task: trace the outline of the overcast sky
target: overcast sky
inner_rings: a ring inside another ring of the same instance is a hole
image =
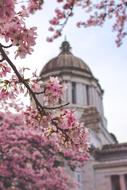
[[[32,56],[28,56],[24,61],[17,60],[17,62],[25,64],[33,70],[37,69],[39,72],[47,61],[55,56],[57,56],[59,52],[59,48],[61,44],[64,39],[64,35],[66,35],[67,39],[70,43],[72,48],[72,52],[75,56],[79,57],[85,61],[91,69],[94,75],[99,81],[104,91],[104,108],[105,116],[108,121],[108,130],[116,135],[117,139],[121,142],[127,141],[127,87],[126,83],[127,79],[127,39],[124,40],[124,44],[119,48],[116,47],[115,42],[115,33],[113,33],[109,22],[102,28],[98,28],[80,29],[76,28],[75,23],[77,21],[83,19],[84,14],[82,14],[79,10],[76,15],[70,20],[63,33],[63,36],[58,39],[52,43],[46,42],[46,38],[49,34],[48,29],[48,20],[52,17],[53,13],[53,6],[51,6],[51,1],[47,0],[47,3],[42,11],[39,12],[30,19],[28,23],[30,25],[36,25],[38,28],[38,38],[36,47],[34,48],[34,52]]]

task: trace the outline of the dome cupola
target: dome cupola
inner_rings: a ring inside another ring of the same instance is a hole
[[[98,109],[101,113],[103,112],[102,99],[103,91],[100,86],[98,81],[93,75],[90,69],[86,63],[81,59],[72,54],[71,49],[70,43],[66,40],[62,42],[60,49],[60,53],[55,57],[48,61],[43,68],[40,74],[40,78],[43,80],[47,80],[50,76],[56,76],[67,85],[68,92],[66,92],[64,100],[66,101],[64,102],[69,102],[71,106],[76,106],[84,109],[84,106],[94,106],[98,108]]]
[[[100,85],[98,80],[95,78],[90,69],[88,65],[81,59],[72,54],[71,49],[70,43],[67,40],[63,41],[60,48],[60,52],[58,55],[47,62],[41,71],[40,76],[40,80],[46,81],[47,80],[52,76],[57,76],[63,84],[67,87],[62,98],[59,103],[65,103],[69,102],[68,108],[76,110],[76,114],[78,119],[79,119],[91,130],[90,135],[91,143],[98,147],[102,145],[103,144],[107,144],[110,142],[112,142],[111,135],[108,135],[106,128],[106,120],[104,116],[103,109],[103,91]],[[99,133],[99,135],[98,136],[95,134]]]
[[[50,73],[50,75],[54,75],[54,71],[56,75],[62,74],[62,72],[71,72],[72,74],[76,72],[81,75],[84,76],[89,77],[93,77],[92,73],[90,69],[85,62],[81,59],[75,56],[71,53],[71,47],[68,41],[66,41],[66,40],[62,42],[60,49],[61,50],[60,54],[49,61],[43,68],[40,74],[40,78],[41,77]]]

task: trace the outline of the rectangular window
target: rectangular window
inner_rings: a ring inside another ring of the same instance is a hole
[[[72,103],[75,104],[76,104],[76,83],[74,82],[72,82]]]
[[[86,101],[88,106],[90,103],[89,91],[89,87],[90,86],[86,85]]]
[[[111,179],[112,190],[121,190],[120,187],[120,179],[119,175],[113,175],[112,174]]]

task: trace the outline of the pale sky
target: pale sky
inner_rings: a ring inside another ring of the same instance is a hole
[[[25,59],[21,61],[17,59],[17,62],[24,64],[33,70],[38,70],[38,73],[47,61],[54,57],[58,55],[59,51],[59,47],[64,39],[64,35],[66,35],[67,39],[70,43],[72,48],[72,52],[75,56],[79,57],[85,61],[88,65],[97,79],[99,79],[100,84],[105,93],[103,102],[104,104],[104,112],[108,122],[108,130],[116,135],[117,139],[121,142],[127,141],[127,88],[126,84],[127,78],[127,66],[126,62],[127,58],[127,39],[124,40],[124,44],[119,48],[116,47],[115,42],[115,33],[113,33],[109,22],[105,26],[101,28],[78,29],[75,25],[76,21],[83,19],[84,15],[79,10],[77,13],[69,22],[64,31],[63,36],[51,43],[46,42],[46,37],[51,34],[48,31],[48,20],[52,18],[53,12],[53,6],[51,6],[50,0],[47,0],[47,3],[42,11],[40,11],[29,20],[28,23],[31,26],[38,26],[38,38],[36,48],[35,46],[33,55],[29,56]]]

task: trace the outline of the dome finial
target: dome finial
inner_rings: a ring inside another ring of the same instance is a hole
[[[62,50],[62,53],[70,53],[71,47],[69,43],[66,38],[66,35],[64,39],[64,40],[61,45],[60,49]]]
[[[67,41],[67,38],[65,34],[64,39],[64,41]]]

